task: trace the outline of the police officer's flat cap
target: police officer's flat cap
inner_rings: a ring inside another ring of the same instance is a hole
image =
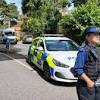
[[[99,29],[95,26],[90,26],[86,28],[84,32],[84,36],[92,34],[99,34],[100,33]]]

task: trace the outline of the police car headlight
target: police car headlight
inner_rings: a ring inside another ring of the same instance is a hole
[[[54,59],[53,60],[54,64],[57,66],[65,68],[66,68],[70,67]]]

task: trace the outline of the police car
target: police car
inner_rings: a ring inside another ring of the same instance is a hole
[[[72,73],[71,69],[72,70],[73,69],[77,55],[78,49],[78,45],[70,39],[65,37],[63,37],[60,35],[48,35],[50,34],[39,37],[35,38],[32,43],[30,47],[29,48],[27,61],[28,63],[32,63],[36,65],[37,67],[43,71],[45,79],[49,81],[51,79],[58,81],[65,82],[76,82],[77,80]]]

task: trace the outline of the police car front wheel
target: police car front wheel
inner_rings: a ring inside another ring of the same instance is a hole
[[[32,64],[31,59],[32,59],[32,55],[29,53],[28,52],[28,57],[26,58],[26,62],[27,62],[31,65]]]
[[[44,72],[44,78],[48,81],[50,81],[51,80],[50,76],[50,72],[49,67],[47,63],[44,63],[44,68],[43,66]]]

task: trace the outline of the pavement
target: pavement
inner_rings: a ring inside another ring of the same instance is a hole
[[[78,100],[77,97],[75,84],[71,84],[58,82],[54,81],[48,82],[43,78],[43,73],[35,66],[30,66],[30,65],[26,63],[26,59],[28,50],[30,44],[22,44],[20,41],[17,45],[13,45],[9,51],[7,51],[3,45],[1,46],[0,51],[0,100]]]

